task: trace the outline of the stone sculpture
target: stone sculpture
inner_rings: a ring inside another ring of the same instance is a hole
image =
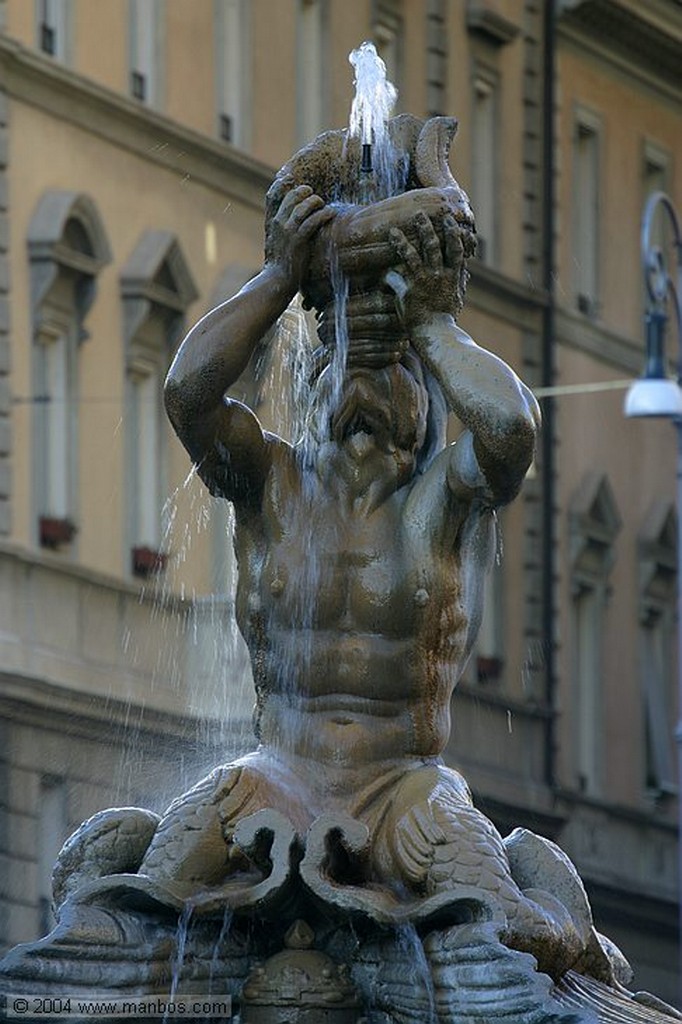
[[[1,982],[8,990],[142,993],[174,990],[230,992],[245,1021],[365,1020],[376,1023],[624,1019],[665,1021],[676,1011],[626,991],[630,971],[620,952],[595,931],[584,888],[572,864],[554,844],[521,829],[504,839],[474,806],[465,780],[439,758],[448,739],[451,694],[466,662],[480,622],[484,577],[495,548],[495,510],[517,494],[533,456],[540,415],[531,392],[501,359],[480,347],[457,326],[475,234],[472,210],[447,166],[454,119],[400,116],[388,124],[396,178],[386,196],[368,203],[344,202],[360,180],[361,145],[343,132],[325,133],[282,168],[268,194],[264,269],[233,299],[212,311],[189,332],[169,372],[165,396],[170,419],[209,491],[235,504],[239,625],[249,647],[256,689],[255,726],[260,745],[253,754],[218,768],[159,816],[137,809],[107,810],[84,824],[64,847],[54,871],[59,924],[46,940],[14,950],[0,967]],[[316,313],[320,343],[314,354],[310,430],[299,446],[264,431],[251,409],[226,396],[266,334],[298,292]],[[454,412],[465,428],[455,444],[445,444],[447,413]]]

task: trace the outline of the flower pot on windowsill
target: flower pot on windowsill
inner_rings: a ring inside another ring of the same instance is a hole
[[[146,578],[161,572],[165,569],[167,563],[168,557],[167,553],[143,545],[132,548],[132,571],[134,575],[142,578]]]
[[[66,517],[43,516],[39,517],[39,537],[41,546],[52,550],[56,550],[70,543],[77,532],[77,528],[73,521]]]
[[[477,678],[479,683],[485,683],[498,681],[501,677],[503,668],[503,660],[495,656],[477,656],[476,663]]]

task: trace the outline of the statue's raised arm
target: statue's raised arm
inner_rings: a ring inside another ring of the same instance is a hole
[[[197,468],[199,474],[213,494],[239,502],[257,499],[270,464],[273,446],[279,439],[265,433],[253,412],[244,404],[226,397],[225,393],[244,371],[258,343],[280,316],[298,290],[309,255],[310,243],[319,228],[333,216],[333,211],[307,185],[300,185],[287,194],[269,227],[267,259],[260,273],[245,285],[235,297],[212,310],[190,330],[171,365],[165,385],[165,403],[170,420]]]
[[[417,240],[415,244],[398,228],[391,229],[390,238],[400,262],[397,269],[387,276],[396,291],[399,311],[412,345],[425,365],[441,385],[449,408],[456,414],[466,429],[452,448],[448,476],[451,489],[461,497],[477,493],[495,507],[514,499],[532,460],[540,417],[539,408],[532,393],[503,360],[475,343],[455,322],[457,288],[463,256],[460,229],[452,215],[443,219],[439,234],[428,216],[422,212],[415,215],[414,226]]]

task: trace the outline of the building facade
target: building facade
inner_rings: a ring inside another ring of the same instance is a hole
[[[83,819],[105,806],[132,802],[160,810],[207,768],[250,746],[250,676],[233,622],[230,511],[209,497],[194,475],[162,412],[162,379],[185,328],[250,278],[262,261],[264,194],[278,166],[320,130],[347,125],[353,89],[348,53],[364,39],[374,40],[399,91],[398,112],[457,115],[461,122],[450,163],[475,206],[479,238],[462,325],[511,364],[541,396],[545,426],[535,466],[518,500],[499,516],[499,554],[490,576],[485,617],[476,652],[454,697],[449,760],[465,772],[479,806],[505,831],[520,824],[555,839],[574,858],[589,889],[598,926],[618,942],[636,969],[635,985],[677,999],[677,821],[675,605],[677,515],[674,503],[675,440],[670,425],[623,419],[623,383],[642,370],[644,289],[639,256],[640,215],[647,195],[661,188],[682,208],[682,6],[670,0],[314,0],[4,0],[0,7],[0,937],[3,947],[40,936],[50,924],[49,875],[59,845]],[[294,308],[285,316],[274,351],[242,384],[268,425],[282,426],[268,399],[268,381],[301,321]]]

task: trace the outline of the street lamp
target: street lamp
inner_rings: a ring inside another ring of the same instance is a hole
[[[642,222],[641,253],[648,298],[645,317],[646,333],[646,364],[644,374],[629,390],[625,399],[625,415],[629,417],[661,417],[676,418],[682,415],[682,289],[682,236],[676,211],[669,197],[661,191],[652,193],[645,206]],[[673,231],[672,245],[677,249],[677,281],[669,274],[661,246],[652,244],[651,233],[655,213],[659,207],[667,212]],[[680,345],[677,382],[668,377],[665,365],[665,330],[667,322],[667,304],[670,297],[675,308]]]
[[[641,256],[647,291],[646,326],[646,364],[643,376],[631,386],[625,397],[624,412],[627,417],[663,417],[671,419],[676,429],[678,437],[676,487],[678,521],[677,566],[678,720],[676,734],[678,753],[678,868],[680,929],[679,933],[680,953],[682,959],[682,235],[677,214],[671,200],[665,193],[657,191],[648,198],[643,212],[641,238]],[[666,213],[672,229],[672,246],[676,252],[676,267],[674,273],[669,272],[664,251],[661,246],[653,243],[651,236],[654,217],[659,208]],[[674,306],[679,345],[676,380],[669,378],[666,369],[665,342],[669,300]]]

